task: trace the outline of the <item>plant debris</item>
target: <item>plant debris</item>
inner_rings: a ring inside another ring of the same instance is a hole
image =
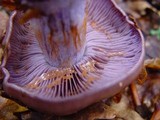
[[[6,29],[8,20],[9,18],[7,14],[4,10],[0,10],[0,43],[2,39],[2,38],[5,34]]]

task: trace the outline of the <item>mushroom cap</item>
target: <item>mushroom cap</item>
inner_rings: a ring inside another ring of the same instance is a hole
[[[83,57],[74,65],[67,68],[58,68],[55,66],[50,66],[45,59],[42,51],[32,31],[29,26],[32,25],[32,20],[22,25],[17,22],[21,13],[17,12],[12,15],[13,20],[9,24],[13,25],[12,33],[10,37],[10,55],[7,61],[5,72],[7,76],[3,82],[3,87],[6,93],[12,97],[19,100],[28,106],[42,112],[53,113],[59,115],[65,115],[77,112],[87,106],[105,98],[111,97],[134,80],[135,80],[140,72],[143,65],[144,53],[144,42],[142,34],[133,21],[131,21],[121,9],[111,0],[90,0],[87,4],[87,29],[85,45],[85,51]],[[10,72],[7,74],[6,69]]]

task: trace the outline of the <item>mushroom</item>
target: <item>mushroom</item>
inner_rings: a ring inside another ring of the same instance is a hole
[[[144,53],[144,40],[141,32],[134,22],[129,19],[126,15],[116,4],[113,0],[68,0],[64,2],[63,0],[50,2],[49,1],[30,2],[30,0],[22,0],[23,5],[26,5],[35,10],[33,7],[40,13],[40,16],[30,18],[26,20],[27,12],[23,12],[19,10],[13,12],[9,21],[7,33],[2,44],[6,44],[8,49],[6,59],[3,60],[3,65],[1,67],[5,75],[3,82],[3,89],[9,96],[22,102],[29,107],[41,112],[52,113],[59,115],[66,115],[74,113],[98,101],[112,96],[136,79],[143,65]]]

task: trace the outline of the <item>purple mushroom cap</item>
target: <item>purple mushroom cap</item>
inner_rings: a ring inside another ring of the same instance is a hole
[[[6,76],[3,81],[3,90],[10,96],[21,101],[26,105],[38,111],[60,115],[65,115],[74,113],[98,101],[112,96],[136,79],[143,65],[144,51],[144,42],[142,34],[133,21],[130,20],[121,9],[117,6],[113,0],[89,0],[85,3],[86,9],[85,8],[86,19],[86,28],[81,30],[79,35],[81,42],[75,44],[83,44],[75,48],[74,39],[68,47],[61,41],[49,41],[47,36],[49,29],[46,25],[46,17],[34,18],[21,25],[18,21],[24,13],[20,11],[13,12],[11,16],[10,16],[8,33],[4,39],[5,42],[9,40],[9,52],[7,60],[3,62],[3,71]],[[68,24],[65,18],[64,24]],[[52,19],[55,23],[56,19]]]

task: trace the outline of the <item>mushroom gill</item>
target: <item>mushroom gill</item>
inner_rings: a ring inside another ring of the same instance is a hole
[[[10,76],[6,75],[8,77],[3,80],[3,90],[10,96],[21,101],[28,106],[42,112],[52,113],[60,115],[65,115],[73,113],[83,108],[104,98],[109,97],[115,94],[136,78],[141,70],[144,56],[144,46],[142,34],[133,21],[130,20],[121,9],[117,6],[113,0],[81,0],[83,1],[76,0],[72,3],[69,3],[50,13],[44,13],[44,10],[51,8],[52,2],[49,4],[43,4],[48,6],[38,8],[39,11],[43,12],[44,14],[37,18],[32,18],[23,23],[20,22],[25,13],[18,10],[11,15],[12,20],[8,23],[12,26],[11,36],[10,34],[3,40],[6,41],[9,39],[9,56],[6,63],[4,71],[6,74],[6,68],[8,71]],[[60,0],[60,7],[64,0]]]

